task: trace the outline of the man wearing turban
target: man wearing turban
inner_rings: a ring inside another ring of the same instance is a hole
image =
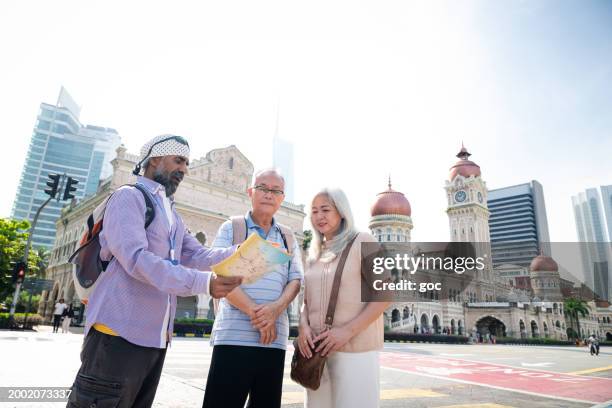
[[[75,380],[68,404],[69,407],[111,406],[116,407],[148,407],[152,405],[161,373],[168,344],[171,340],[178,296],[191,296],[203,293],[218,298],[223,297],[241,283],[240,278],[218,277],[209,272],[210,266],[219,262],[233,253],[236,247],[213,249],[205,248],[187,232],[184,223],[174,207],[173,195],[189,169],[189,144],[182,136],[162,135],[154,138],[142,147],[139,161],[135,170],[138,187],[132,185],[122,186],[109,198],[104,215],[103,228],[100,234],[100,260],[110,262],[99,278],[89,298],[83,348],[81,355],[82,364]],[[155,209],[155,217],[145,229],[147,207],[145,193]],[[144,168],[144,176],[139,175]]]

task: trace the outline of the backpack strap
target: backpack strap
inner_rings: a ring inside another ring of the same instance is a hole
[[[233,245],[237,245],[240,244],[246,240],[248,236],[248,233],[246,223],[246,218],[243,216],[231,216],[230,219],[232,223]]]
[[[142,194],[144,198],[146,207],[145,214],[145,229],[148,228],[154,219],[155,215],[155,209],[151,198],[149,194],[145,189],[145,187],[139,184],[133,184],[132,186],[139,190]]]
[[[292,254],[294,244],[295,240],[294,235],[292,231],[289,227],[279,223],[276,224],[279,228],[282,239],[286,249],[289,254]]]
[[[134,187],[141,192],[145,201],[145,207],[146,205],[145,214],[145,223],[144,227],[146,230],[155,218],[155,209],[151,198],[149,194],[142,185],[138,184],[128,184],[126,185]],[[104,272],[114,257],[113,255],[110,260],[106,261],[100,260],[102,265],[102,269]],[[108,197],[104,207],[104,213],[107,205],[111,197],[115,193],[113,193]],[[89,227],[90,219],[93,223],[93,216],[90,216],[87,221]]]
[[[233,237],[232,241],[233,245],[238,245],[245,241],[248,237],[246,218],[243,216],[231,216],[230,219],[232,223],[232,229]],[[293,234],[290,228],[282,224],[277,223],[283,243],[287,251],[291,254],[293,247],[295,239]]]

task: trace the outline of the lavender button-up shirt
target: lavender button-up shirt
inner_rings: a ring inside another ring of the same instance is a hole
[[[85,334],[96,323],[105,324],[127,341],[141,346],[162,348],[166,347],[166,339],[171,339],[177,300],[175,296],[191,296],[207,292],[211,272],[203,272],[233,253],[236,248],[214,249],[205,248],[187,232],[185,226],[173,206],[174,223],[170,229],[164,210],[155,196],[164,187],[149,179],[140,176],[137,181],[147,188],[155,205],[156,215],[149,227],[145,230],[145,202],[142,193],[134,187],[126,186],[119,188],[113,195],[107,205],[100,237],[102,260],[112,259],[105,272],[101,274],[89,299]],[[170,237],[175,237],[175,256],[179,264],[173,265],[170,261]],[[169,322],[165,317],[169,306]]]

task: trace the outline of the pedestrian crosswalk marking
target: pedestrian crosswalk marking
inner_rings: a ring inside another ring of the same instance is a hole
[[[425,398],[448,397],[448,395],[436,392],[429,389],[423,389],[413,388],[411,389],[387,389],[381,390],[380,397],[381,400],[391,400],[411,398]],[[282,404],[296,404],[304,402],[304,392],[282,392]],[[512,407],[495,406],[491,405],[491,407],[484,405],[483,408],[510,408]]]
[[[437,408],[514,408],[514,407],[506,405],[502,405],[493,403],[489,403],[477,404],[470,403],[470,404],[448,405],[436,407]]]
[[[387,400],[409,398],[426,398],[445,397],[449,395],[436,392],[429,389],[423,389],[414,388],[410,389],[391,389],[381,390],[380,400]]]
[[[296,404],[303,403],[304,401],[304,393],[303,391],[301,392],[283,392],[282,395],[282,403],[283,405],[290,404]]]

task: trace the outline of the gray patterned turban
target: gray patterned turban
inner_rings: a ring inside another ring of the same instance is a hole
[[[133,172],[136,176],[140,173],[141,167],[145,165],[150,158],[176,155],[184,157],[188,159],[190,151],[188,143],[186,139],[180,136],[169,134],[164,134],[153,138],[141,148],[140,156],[140,160]]]

